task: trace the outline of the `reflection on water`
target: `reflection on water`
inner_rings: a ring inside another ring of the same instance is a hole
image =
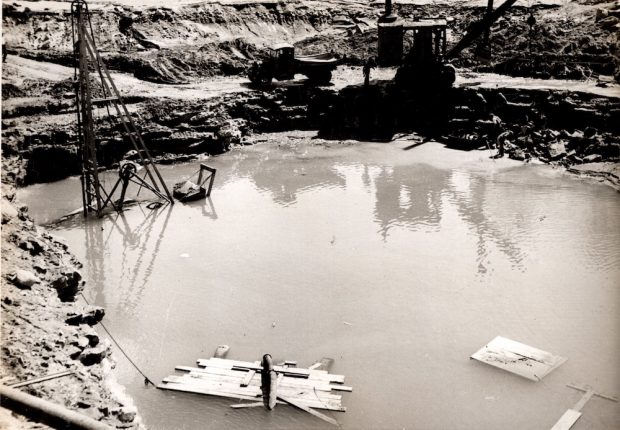
[[[486,273],[487,269],[485,265],[488,255],[489,242],[494,243],[512,262],[515,268],[523,268],[521,264],[524,255],[517,244],[520,227],[504,219],[494,220],[485,205],[489,195],[486,179],[466,171],[440,169],[426,164],[420,164],[413,175],[410,166],[364,166],[363,182],[369,189],[373,189],[376,197],[374,214],[381,234],[384,240],[388,240],[389,229],[397,227],[415,230],[422,229],[426,230],[439,228],[441,222],[444,202],[455,206],[462,221],[466,223],[476,237],[476,247],[478,255],[476,265],[480,274]],[[507,199],[509,194],[496,197]]]
[[[269,193],[272,197],[274,202],[284,206],[294,204],[298,193],[316,188],[339,187],[344,187],[344,179],[338,175],[329,163],[316,163],[307,156],[307,151],[294,148],[284,148],[281,156],[273,157],[270,153],[260,154],[239,154],[236,159],[231,172],[234,178],[249,178],[259,190]]]
[[[450,198],[454,203],[462,220],[467,223],[476,236],[477,264],[479,274],[485,274],[488,270],[486,266],[489,252],[489,242],[494,243],[503,254],[512,262],[513,268],[524,269],[522,262],[524,255],[518,244],[521,234],[526,231],[512,220],[489,210],[489,205],[494,204],[491,200],[496,198],[500,201],[512,202],[511,190],[505,189],[506,195],[501,192],[497,193],[488,186],[489,182],[484,177],[476,176],[469,172],[455,170],[451,172],[449,184]]]
[[[84,265],[87,279],[93,280],[94,289],[88,291],[96,302],[103,302],[105,285],[114,285],[118,290],[120,295],[117,312],[132,312],[137,303],[146,292],[172,212],[172,206],[168,205],[153,209],[147,208],[144,204],[129,205],[126,210],[138,213],[141,216],[129,219],[125,212],[118,213],[114,212],[107,213],[100,219],[85,220],[78,215],[64,223],[65,228],[78,228],[84,230]],[[214,209],[212,213],[206,212],[207,216],[213,217]]]
[[[384,167],[376,168],[372,175],[372,180],[376,189],[375,217],[381,234],[385,240],[391,227],[398,226],[414,229],[426,227],[437,227],[441,221],[442,211],[442,196],[445,190],[449,175],[448,171],[438,169],[428,165],[422,164],[417,166],[416,174],[412,175],[411,169],[405,166]]]
[[[335,358],[334,373],[344,374],[355,392],[343,395],[347,413],[333,415],[346,428],[492,429],[506,427],[525,429],[549,428],[577,398],[564,386],[569,381],[585,381],[603,392],[620,393],[620,335],[620,292],[617,287],[620,276],[620,200],[613,190],[579,181],[543,166],[521,166],[506,160],[490,161],[473,153],[457,154],[429,143],[404,152],[399,145],[361,144],[355,146],[323,144],[276,135],[275,142],[238,151],[207,161],[218,170],[211,199],[149,210],[142,204],[98,220],[77,218],[54,227],[84,264],[88,300],[106,307],[106,326],[152,380],[162,379],[178,364],[193,365],[196,358],[210,356],[217,344],[230,344],[232,359],[253,360],[267,352],[305,366],[322,357]],[[310,416],[282,406],[273,414],[260,409],[231,411],[230,401],[145,389],[142,378],[123,360],[118,361],[117,376],[137,402],[149,428],[226,429],[310,429],[322,424]],[[570,360],[536,385],[509,374],[471,362],[468,356],[498,334],[566,357]],[[617,405],[587,404],[591,428],[614,428],[620,414]],[[22,202],[65,195],[76,181],[21,190]],[[163,166],[161,171],[169,184],[196,171],[196,165]],[[42,204],[37,219],[51,217]]]

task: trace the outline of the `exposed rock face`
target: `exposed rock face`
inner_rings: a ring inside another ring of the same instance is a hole
[[[135,413],[109,414],[109,410],[135,410],[129,399],[121,399],[110,390],[110,342],[99,342],[99,336],[91,327],[103,318],[103,309],[96,307],[84,307],[75,298],[81,287],[80,264],[68,251],[65,243],[35,226],[25,210],[14,202],[14,191],[8,184],[2,184],[2,208],[3,216],[2,235],[1,318],[0,378],[6,383],[22,381],[66,370],[73,370],[75,374],[22,388],[27,392],[75,410],[114,427],[131,428],[143,428],[140,418]],[[37,423],[18,420],[20,428],[41,428]],[[77,325],[70,325],[65,322],[69,314],[77,321]]]
[[[86,366],[91,366],[95,364],[98,364],[110,354],[110,345],[108,341],[104,343],[94,347],[84,349],[79,356],[80,362]],[[134,419],[133,419],[128,421],[130,422]]]
[[[156,161],[163,163],[186,161],[201,154],[220,154],[228,150],[230,146],[249,143],[247,137],[255,132],[270,132],[294,129],[320,129],[323,138],[374,138],[389,139],[394,133],[413,131],[442,140],[455,147],[492,148],[497,145],[496,138],[502,131],[511,130],[513,134],[505,152],[521,160],[530,155],[548,161],[572,164],[591,154],[599,154],[603,160],[616,160],[620,155],[619,136],[620,110],[612,99],[575,93],[529,90],[453,88],[427,94],[402,88],[388,81],[369,86],[353,85],[339,91],[331,88],[299,85],[270,88],[262,91],[248,91],[221,95],[207,100],[150,100],[139,105],[139,112],[133,119],[144,130],[143,137]],[[78,173],[77,164],[67,163],[50,174],[42,170],[30,170],[38,164],[27,159],[38,146],[25,136],[22,144],[17,140],[15,152],[23,158],[20,164],[12,156],[3,160],[7,172],[15,171],[13,177],[24,177],[26,182],[51,180]],[[103,124],[98,128],[102,141],[100,166],[113,167],[132,148],[128,141],[119,139],[117,130]],[[69,124],[52,124],[36,130],[38,142],[52,142],[57,135],[75,138],[64,131]],[[64,141],[57,151],[75,153],[77,141]],[[21,247],[33,253],[40,252],[37,243],[22,240]],[[75,288],[75,283],[64,284],[59,280],[59,290]],[[20,150],[22,145],[29,146],[30,150]],[[15,140],[18,131],[14,129],[12,136]],[[516,146],[525,152],[515,151]]]
[[[39,278],[38,278],[32,273],[26,270],[18,269],[12,274],[8,274],[7,278],[12,281],[14,285],[21,289],[30,288],[35,284],[40,282]]]
[[[104,309],[96,306],[88,305],[83,311],[79,313],[71,312],[66,320],[65,320],[67,324],[75,326],[82,324],[86,324],[92,326],[96,324],[102,320],[105,313]]]
[[[60,274],[61,275],[52,282],[52,286],[57,290],[59,299],[62,301],[72,301],[80,290],[81,283],[80,282],[82,278],[80,273],[77,271],[73,271]]]
[[[550,160],[554,160],[552,161],[558,160],[566,156],[567,154],[565,143],[563,141],[560,141],[549,144],[548,148],[548,152]]]
[[[79,171],[80,162],[77,153],[77,148],[74,146],[33,145],[31,148],[23,152],[22,156],[27,159],[26,175],[25,180],[26,183],[34,183],[44,181],[52,181],[64,178]]]

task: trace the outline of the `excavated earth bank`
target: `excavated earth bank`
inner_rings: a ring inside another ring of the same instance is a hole
[[[143,428],[131,399],[124,395],[124,390],[108,376],[114,364],[109,340],[101,339],[93,327],[104,317],[104,309],[86,304],[79,294],[84,287],[79,270],[81,265],[71,254],[62,240],[49,234],[43,229],[34,225],[26,208],[15,202],[15,188],[3,183],[1,204],[2,218],[2,275],[0,282],[2,293],[2,340],[0,370],[0,383],[7,385],[69,370],[72,374],[21,388],[25,392],[67,407],[117,428]],[[4,413],[0,420],[4,428],[27,428],[36,425]]]
[[[142,127],[147,145],[160,162],[186,161],[193,157],[220,154],[233,145],[253,144],[257,133],[295,129],[317,129],[324,138],[357,138],[389,140],[395,134],[413,132],[463,150],[482,148],[496,154],[501,144],[506,155],[521,160],[537,158],[545,162],[562,165],[579,174],[595,174],[617,186],[620,151],[620,108],[618,99],[568,91],[456,88],[433,95],[398,88],[390,81],[375,81],[368,89],[361,85],[312,87],[301,81],[282,83],[259,90],[249,88],[241,77],[250,63],[266,56],[266,46],[283,41],[294,43],[298,51],[306,53],[332,51],[341,57],[345,66],[340,72],[361,82],[361,62],[376,54],[376,18],[383,6],[379,1],[266,1],[174,2],[168,8],[151,1],[138,8],[128,0],[92,2],[93,24],[104,59],[119,80],[134,120]],[[77,263],[61,240],[36,227],[15,198],[14,186],[57,180],[79,172],[72,77],[71,24],[67,2],[4,1],[3,6],[3,37],[9,54],[2,76],[2,340],[0,378],[6,384],[68,369],[75,374],[23,388],[28,392],[64,405],[118,428],[141,428],[140,419],[132,405],[108,375],[113,363],[109,346],[92,328],[103,316],[105,310],[87,306],[78,292],[84,287]],[[519,4],[494,26],[491,40],[494,59],[489,63],[478,63],[473,49],[468,49],[455,64],[472,69],[546,78],[599,79],[601,87],[610,83],[618,69],[619,2],[584,0],[569,2],[546,0]],[[445,16],[449,21],[451,43],[459,39],[471,21],[483,11],[487,1],[402,1],[395,5],[402,17]],[[102,166],[113,167],[132,147],[121,137],[119,125],[96,116]],[[8,427],[41,428],[36,424],[3,413],[0,420],[10,420]],[[531,12],[537,23],[530,29],[526,20]]]

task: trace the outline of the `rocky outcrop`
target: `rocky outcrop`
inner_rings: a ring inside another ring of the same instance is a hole
[[[132,402],[115,390],[109,372],[114,363],[111,357],[110,342],[102,341],[92,327],[103,317],[103,308],[84,306],[79,294],[84,286],[79,270],[82,265],[68,252],[66,244],[33,223],[25,208],[15,202],[14,190],[10,185],[2,184],[2,270],[0,279],[2,298],[0,303],[2,316],[1,320],[0,377],[3,384],[9,384],[67,370],[74,371],[70,375],[21,388],[31,394],[65,406],[116,428],[144,428]],[[22,428],[41,428],[37,423],[16,421],[11,425],[18,425]]]

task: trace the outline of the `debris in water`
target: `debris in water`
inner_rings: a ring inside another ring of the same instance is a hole
[[[573,425],[582,415],[581,410],[593,396],[597,396],[607,400],[616,402],[619,400],[615,397],[595,392],[590,386],[577,386],[569,383],[567,386],[585,393],[579,401],[570,409],[565,412],[551,429],[552,430],[569,430]]]
[[[215,352],[214,353],[214,357],[217,358],[225,358],[225,357],[228,353],[230,349],[231,348],[227,345],[218,345]]]
[[[197,175],[198,175],[197,184],[188,179],[182,182],[175,184],[173,188],[173,196],[182,202],[185,202],[197,200],[210,196],[213,185],[216,172],[217,170],[201,163],[199,169],[190,179]],[[204,187],[208,180],[208,187]],[[206,175],[205,172],[209,172]]]
[[[344,385],[344,376],[332,374],[315,366],[309,369],[293,367],[286,363],[296,363],[286,359],[283,366],[273,365],[270,355],[266,354],[261,362],[248,362],[217,358],[197,359],[198,367],[178,366],[174,369],[185,373],[181,375],[172,375],[165,378],[157,387],[163,389],[255,401],[251,403],[235,404],[232,408],[244,408],[262,406],[264,402],[257,402],[262,396],[268,409],[272,409],[277,404],[287,403],[294,406],[337,426],[337,421],[313,409],[320,409],[343,412],[347,409],[341,405],[341,395],[333,393],[333,391],[346,391],[351,392],[352,388]],[[264,379],[269,378],[269,385]],[[330,359],[323,359],[321,363]],[[267,386],[269,389],[261,390]]]
[[[534,381],[538,381],[566,361],[566,358],[555,356],[548,352],[499,336],[471,356],[471,358],[516,374]]]

